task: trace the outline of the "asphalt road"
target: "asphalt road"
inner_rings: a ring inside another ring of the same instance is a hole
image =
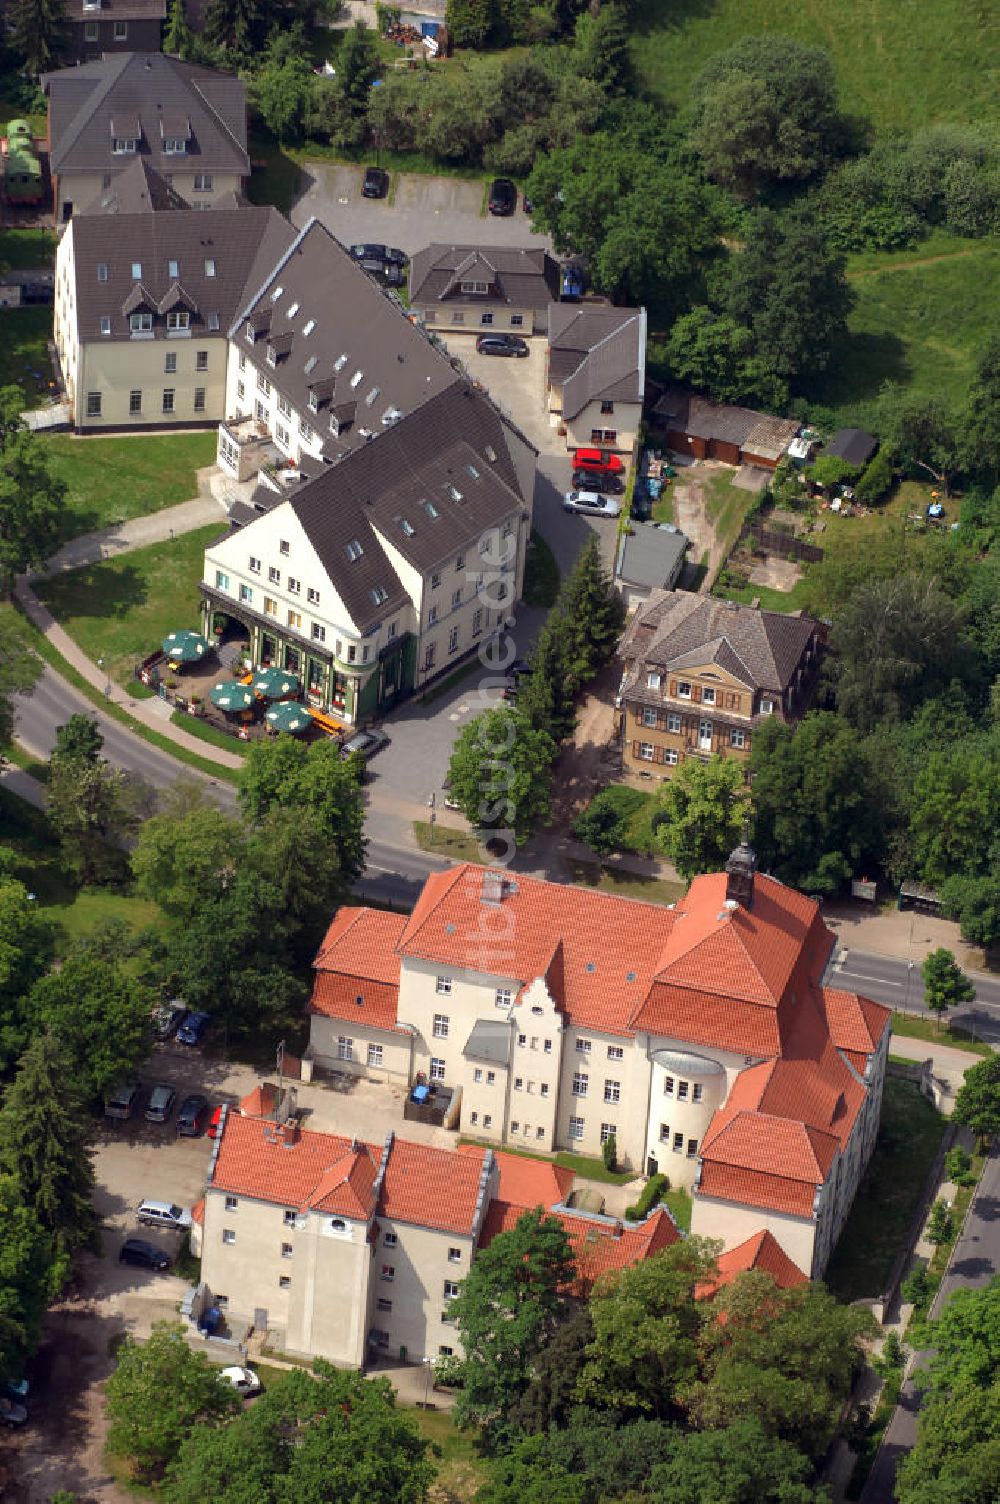
[[[931,1315],[937,1317],[952,1294],[959,1288],[982,1288],[1000,1272],[1000,1146],[1000,1141],[994,1145],[949,1268],[936,1296]],[[919,1397],[912,1374],[929,1359],[929,1352],[915,1354],[914,1368],[904,1384],[897,1409],[894,1413],[862,1496],[862,1504],[882,1504],[893,1499],[896,1470],[901,1460],[916,1442]]]
[[[924,1002],[923,983],[919,965],[900,958],[848,949],[836,953],[825,978],[827,984],[858,992],[874,1000],[905,1011],[931,1016]],[[992,1044],[1000,1045],[1000,978],[971,971],[968,975],[976,990],[976,1000],[948,1012],[948,1020],[974,1031],[977,1037]]]

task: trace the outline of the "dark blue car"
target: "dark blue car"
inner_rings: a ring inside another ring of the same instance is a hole
[[[211,1018],[208,1013],[197,1011],[189,1014],[177,1030],[176,1038],[178,1042],[191,1046],[199,1044],[210,1026]]]

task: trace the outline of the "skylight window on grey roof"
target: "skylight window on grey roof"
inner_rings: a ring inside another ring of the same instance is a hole
[[[376,386],[369,391],[365,398],[365,402],[369,407],[373,406],[380,393],[380,389]]]
[[[364,551],[359,540],[354,539],[349,542],[345,549],[348,558],[351,562],[355,562],[362,556]]]
[[[318,357],[314,355],[311,355],[306,362],[304,368],[304,374],[308,375],[311,373],[318,363]]]
[[[207,315],[208,329],[218,331],[220,327],[220,317],[218,312],[210,311]]]
[[[131,273],[133,280],[138,281],[142,279],[142,266],[140,262],[133,262],[131,266]]]
[[[277,302],[282,296],[284,291],[283,286],[279,285],[272,291],[271,298],[272,303]]]
[[[403,416],[403,411],[394,406],[390,406],[384,412],[381,419],[383,426],[387,427],[399,421]]]
[[[106,283],[108,280],[108,267],[106,263],[98,263],[97,268],[97,279],[99,283]]]
[[[388,592],[383,586],[377,585],[371,590],[370,595],[373,602],[376,606],[385,602],[388,598]]]
[[[364,378],[363,371],[357,370],[353,375],[350,381],[350,385],[352,389],[356,389],[362,382]]]
[[[465,466],[466,471],[472,479],[477,480],[480,478],[480,471],[472,464],[468,462]]]
[[[168,276],[173,279],[177,279],[179,276],[179,263],[175,260],[168,260]]]
[[[304,324],[302,332],[303,336],[307,336],[311,334],[315,327],[316,321],[311,318]]]
[[[492,446],[487,445],[484,452],[487,459],[490,463],[495,463],[497,459],[496,453]]]
[[[209,258],[205,260],[204,266],[205,276],[209,278],[214,278],[216,275],[216,263],[214,259]]]
[[[428,499],[423,499],[422,504],[428,515],[432,520],[438,518],[440,514],[438,510],[432,501]]]
[[[295,317],[299,311],[300,305],[296,300],[289,307],[287,311],[288,318],[291,319]]]
[[[447,486],[448,493],[452,500],[457,501],[455,502],[463,500],[463,495],[452,483]]]
[[[415,531],[411,523],[405,518],[400,518],[400,526],[405,536],[412,537]]]
[[[334,363],[334,370],[337,372],[341,371],[346,364],[349,358],[348,354],[345,352],[339,355]]]

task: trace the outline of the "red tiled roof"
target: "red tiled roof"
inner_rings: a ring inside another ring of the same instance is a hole
[[[353,1149],[352,1141],[345,1137],[308,1130],[299,1130],[295,1143],[287,1144],[267,1120],[228,1113],[220,1139],[210,1187],[290,1207],[303,1207],[307,1205],[325,1175]],[[370,1153],[380,1156],[381,1149],[372,1146]]]
[[[814,1187],[823,1182],[839,1147],[838,1140],[834,1135],[809,1126],[795,1119],[774,1116],[762,1111],[739,1110],[718,1129],[713,1121],[704,1140],[702,1150],[703,1166],[710,1161],[736,1168],[764,1172],[778,1177],[807,1182]]]
[[[769,1005],[736,1001],[728,1002],[716,995],[703,993],[695,989],[682,989],[655,981],[630,1020],[631,1030],[658,1034],[696,1044],[713,1045],[742,1054],[776,1055],[782,1046],[776,1009]]]
[[[703,1161],[697,1193],[700,1197],[711,1197],[740,1204],[778,1211],[806,1218],[812,1218],[816,1187],[815,1183],[785,1179],[767,1172],[734,1167],[727,1164]]]
[[[876,1048],[889,1024],[891,1010],[864,997],[837,989],[824,987],[820,991],[828,1031],[834,1044],[846,1052],[869,1054]]]
[[[348,1153],[323,1174],[307,1203],[313,1209],[351,1217],[356,1220],[367,1220],[374,1206],[373,1188],[378,1169],[366,1148]]]
[[[549,1161],[537,1160],[497,1150],[493,1154],[499,1170],[499,1199],[525,1209],[542,1206],[548,1209],[565,1201],[575,1178],[574,1172]],[[476,1154],[481,1152],[475,1145],[459,1145],[459,1153]]]
[[[629,1266],[665,1249],[678,1240],[680,1235],[669,1213],[659,1207],[641,1224],[604,1221],[565,1211],[551,1214],[566,1231],[576,1263],[577,1276],[572,1285],[573,1294],[587,1296],[595,1281],[603,1275]],[[500,1233],[512,1230],[530,1207],[499,1199],[491,1204],[484,1223],[480,1246],[485,1247]]]
[[[391,1149],[383,1183],[379,1209],[380,1215],[392,1220],[471,1235],[487,1150],[459,1154],[450,1149],[441,1149],[396,1139]]]
[[[191,1211],[192,1221],[197,1224],[203,1224],[204,1220],[205,1206],[205,1198],[203,1197],[192,1206]]]
[[[808,1282],[808,1277],[785,1252],[770,1230],[763,1229],[735,1247],[719,1255],[717,1260],[718,1278],[698,1284],[695,1290],[695,1299],[707,1298],[732,1281],[738,1274],[754,1270],[760,1270],[770,1275],[779,1288],[786,1289]]]
[[[273,1116],[278,1102],[278,1090],[276,1085],[272,1083],[262,1083],[256,1087],[245,1097],[240,1101],[240,1113],[244,1116],[264,1118]]]
[[[398,986],[356,977],[320,972],[315,975],[312,995],[308,1007],[308,1012],[391,1031],[396,1027],[398,1010]]]

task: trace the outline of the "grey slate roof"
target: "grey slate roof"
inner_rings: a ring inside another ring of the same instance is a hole
[[[824,448],[824,453],[840,458],[852,466],[862,466],[871,458],[878,446],[878,440],[868,432],[857,428],[846,428],[838,431]]]
[[[675,576],[675,572],[690,542],[682,532],[672,533],[639,524],[633,532],[624,534],[616,568],[616,577],[625,583],[648,588],[668,588]]]
[[[362,630],[388,617],[409,599],[379,539],[380,534],[422,574],[463,551],[473,552],[484,532],[530,502],[524,491],[506,424],[486,396],[459,380],[388,430],[294,491],[288,501],[357,626]],[[362,555],[352,561],[347,546],[360,542]],[[388,599],[376,602],[372,590],[384,589]]]
[[[249,295],[232,321],[231,337],[324,441],[324,453],[335,459],[365,444],[363,429],[381,436],[390,425],[460,380],[454,369],[404,314],[397,302],[384,295],[320,221],[312,219]],[[338,437],[329,431],[332,412],[351,425]],[[248,323],[256,330],[252,343],[245,335]],[[310,390],[315,392],[317,408],[309,409]],[[273,367],[267,359],[269,345],[274,358]]]
[[[58,175],[88,172],[119,172],[129,165],[129,158],[112,154],[112,135],[130,136],[138,124],[141,129],[140,154],[162,173],[181,169],[248,176],[249,164],[246,148],[246,89],[239,79],[159,53],[107,54],[101,61],[41,75],[41,84],[48,98],[52,173]],[[185,156],[165,155],[161,149],[167,125],[191,130]]]
[[[549,384],[561,384],[563,415],[572,420],[592,401],[601,400],[641,403],[644,395],[645,361],[645,310],[604,305],[577,305],[557,303],[552,305],[549,314]]]
[[[623,637],[619,651],[626,664],[640,673],[648,664],[671,672],[713,661],[753,688],[781,693],[789,686],[818,623],[811,618],[756,609],[686,592],[658,591],[636,614]]]
[[[141,307],[161,316],[173,307],[185,307],[191,314],[192,339],[211,335],[222,338],[241,301],[292,241],[295,232],[276,209],[269,207],[247,207],[239,209],[198,211],[187,209],[140,213],[90,212],[73,218],[69,232],[73,238],[78,338],[82,340],[109,338],[101,335],[101,317],[111,318],[111,339],[130,339],[128,312]],[[168,338],[164,318],[153,316],[153,338]],[[98,266],[106,267],[107,280],[99,281]],[[177,262],[177,277],[170,272],[169,262]],[[138,280],[132,275],[135,264],[142,269]],[[214,264],[214,275],[208,275],[208,263]]]
[[[509,1065],[511,1046],[511,1029],[509,1023],[496,1019],[479,1019],[474,1024],[464,1047],[463,1054],[466,1058],[504,1065]]]
[[[410,266],[409,295],[412,306],[443,302],[457,302],[486,307],[492,304],[541,310],[558,300],[560,287],[559,269],[553,258],[542,248],[521,249],[491,246],[459,246],[434,243],[413,255]],[[463,281],[485,281],[490,288],[487,295],[463,293],[460,286]]]
[[[653,414],[665,426],[705,440],[716,440],[737,445],[741,448],[765,458],[779,459],[801,426],[796,420],[776,418],[752,410],[726,404],[718,404],[680,387],[671,387],[664,392],[653,407]]]
[[[151,211],[158,212],[190,208],[189,203],[166,182],[165,178],[152,167],[146,159],[137,156],[130,159],[127,167],[113,178],[109,187],[100,194],[96,200],[76,212],[84,214],[127,214]]]

